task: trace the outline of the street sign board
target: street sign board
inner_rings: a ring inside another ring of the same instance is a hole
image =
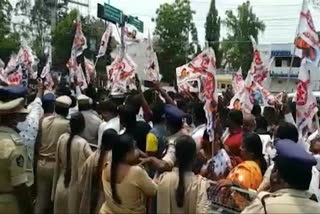
[[[143,33],[144,29],[144,23],[136,17],[130,16],[128,16],[127,23],[132,25],[136,27],[139,31]]]
[[[106,20],[116,24],[117,23],[121,25],[125,24],[124,23],[123,12],[117,8],[114,7],[110,5],[105,3],[104,5],[98,4],[98,17]]]

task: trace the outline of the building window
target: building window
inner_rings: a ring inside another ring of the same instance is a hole
[[[301,61],[302,60],[298,57],[295,57],[293,62],[293,66],[291,67],[300,67]]]
[[[279,59],[275,59],[275,67],[282,67],[282,59],[281,58]]]

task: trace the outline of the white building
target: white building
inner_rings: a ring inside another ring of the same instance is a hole
[[[292,68],[291,66],[292,54],[294,50],[294,43],[288,43],[286,44],[277,44],[263,45],[259,45],[258,49],[259,49],[263,58],[267,61],[274,57],[274,59],[271,65],[270,70],[271,81],[270,90],[272,92],[279,92],[283,91],[290,92],[294,92],[296,88],[296,84],[298,83],[298,76],[300,64],[301,61],[299,57],[293,57]],[[311,77],[313,85],[313,90],[316,91],[320,90],[320,74],[319,70],[311,70]]]

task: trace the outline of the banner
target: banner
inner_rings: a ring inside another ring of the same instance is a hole
[[[35,63],[35,59],[36,57],[32,54],[32,50],[31,49],[28,45],[23,45],[25,46],[21,47],[18,53],[17,58],[17,64],[23,64],[26,68],[31,70],[32,65]]]
[[[69,70],[70,81],[73,82],[73,78],[75,74],[78,69],[77,57],[80,56],[87,47],[87,44],[86,39],[82,31],[82,26],[80,16],[78,16],[76,20],[76,30],[75,34],[71,51],[71,55],[66,65]]]
[[[136,88],[135,83],[135,73],[136,65],[127,54],[123,58],[119,57],[118,57],[114,60],[110,66],[107,66],[108,86],[111,92],[111,95],[122,95],[128,92],[128,90],[134,89]]]
[[[212,48],[207,48],[201,53],[197,56],[189,63],[180,67],[176,68],[176,75],[178,88],[179,92],[185,91],[190,92],[199,88],[200,93],[204,99],[205,103],[204,108],[207,120],[207,131],[210,139],[213,140],[214,136],[214,117],[214,113],[216,109],[218,101],[217,91],[216,76],[216,61],[215,54]]]
[[[66,66],[69,70],[69,72],[70,82],[74,82],[74,77],[78,68],[77,58],[75,56],[71,56],[71,57],[67,63]]]
[[[296,121],[299,132],[303,134],[305,129],[312,130],[312,120],[318,110],[316,100],[312,93],[312,84],[310,72],[310,69],[315,66],[318,67],[320,57],[319,52],[319,40],[313,21],[311,14],[308,8],[307,2],[304,0],[302,10],[300,14],[300,18],[297,37],[295,40],[296,47],[299,49],[302,49],[302,57],[300,69],[298,77],[299,81],[296,90],[297,90],[295,100],[296,98]]]
[[[200,93],[201,91],[201,81],[200,77],[201,73],[195,71],[195,70],[192,65],[192,63],[190,63],[176,68],[176,76],[177,82],[178,92],[182,93],[183,92],[189,92]]]
[[[93,61],[88,59],[85,56],[84,58],[85,68],[87,80],[88,83],[92,82],[96,76],[95,66]]]
[[[160,71],[158,61],[157,55],[152,46],[152,41],[150,37],[150,33],[149,31],[147,44],[145,52],[146,53],[147,63],[144,70],[145,76],[145,80],[150,81],[155,81],[159,82],[161,79]]]
[[[212,48],[207,48],[204,52],[200,54],[194,59],[192,61],[193,66],[198,70],[198,69],[202,69],[202,73],[201,78],[204,92],[205,100],[204,110],[206,115],[207,121],[207,131],[210,140],[214,140],[214,113],[215,113],[217,109],[218,99],[217,91],[216,72],[216,61],[215,54]]]
[[[88,88],[88,86],[83,70],[81,64],[79,64],[79,66],[77,68],[76,75],[78,84],[82,91],[83,90],[84,90]]]
[[[316,30],[310,10],[308,9],[308,5],[306,0],[304,0],[303,3],[302,10],[300,14],[300,18],[298,28],[298,34],[295,40],[295,45],[296,43],[297,48],[302,50],[302,58],[306,58],[306,59],[312,66],[319,67],[320,58],[319,37]]]
[[[233,97],[230,101],[229,107],[227,108],[232,109],[241,110],[241,105],[240,101],[242,94],[244,91],[245,86],[242,74],[242,69],[240,68],[237,73],[233,73],[232,78],[232,84],[234,96]]]
[[[80,56],[87,47],[87,42],[85,37],[82,31],[82,25],[81,21],[80,16],[78,16],[76,22],[76,32],[74,38],[72,47],[71,54],[72,55],[77,57]]]
[[[112,25],[109,23],[101,39],[99,51],[97,56],[96,57],[98,58],[104,56],[106,52],[108,45],[108,43],[112,33]]]
[[[262,60],[260,52],[257,47],[257,44],[254,38],[251,36],[250,38],[252,42],[253,48],[253,61],[249,72],[251,72],[253,76],[253,80],[261,85],[264,85],[264,83],[267,79],[269,71],[269,66],[264,64],[263,60]]]
[[[299,81],[297,85],[297,91],[295,99],[296,99],[296,121],[298,130],[302,133],[303,129],[307,127],[310,131],[312,127],[312,120],[317,111],[318,111],[317,104],[316,100],[312,93],[312,86],[310,73],[310,69],[308,61],[305,57],[302,61],[299,74]]]
[[[45,53],[47,57],[47,61],[46,64],[43,69],[40,76],[41,78],[45,78],[46,76],[50,71],[52,63],[52,52],[51,45],[49,45],[46,49]]]
[[[17,69],[14,70],[7,74],[7,80],[9,85],[21,85],[22,83],[23,78],[22,69],[21,65],[19,65]]]

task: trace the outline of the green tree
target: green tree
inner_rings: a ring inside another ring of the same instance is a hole
[[[34,28],[33,32],[33,36],[32,47],[38,57],[43,57],[44,55],[44,50],[46,45],[50,40],[50,18],[49,20],[50,9],[45,3],[45,1],[41,0],[35,0],[35,3],[31,11],[31,24]]]
[[[76,26],[74,22],[78,15],[78,10],[72,10],[58,21],[55,29],[52,34],[53,58],[53,64],[61,69],[67,70],[65,66],[70,57],[72,45],[75,33]],[[101,38],[106,27],[105,23],[92,17],[88,17],[84,18],[81,18],[83,32],[87,40],[87,44],[88,48],[84,51],[83,56],[94,60],[99,48]],[[115,49],[116,43],[112,36],[109,42],[108,47],[105,56],[100,58],[96,68],[98,73],[105,73],[105,68],[106,64],[110,64],[111,60],[110,53],[114,47]],[[83,57],[79,57],[79,61],[83,61]]]
[[[73,10],[64,17],[58,22],[56,26],[54,31],[52,33],[53,58],[53,65],[60,66],[64,67],[70,57],[71,49],[73,41],[75,30],[75,26],[73,21],[77,18],[78,14],[78,10]]]
[[[243,72],[245,76],[250,68],[252,60],[252,45],[250,40],[250,36],[254,37],[257,42],[259,32],[263,32],[265,30],[265,26],[263,22],[254,14],[251,6],[249,1],[246,1],[242,5],[238,6],[236,15],[231,11],[226,11],[226,18],[223,22],[228,29],[227,39],[224,40],[223,44],[223,48],[227,62],[230,63],[235,71],[241,67]]]
[[[219,67],[221,62],[222,54],[222,53],[219,48],[220,30],[221,20],[219,16],[218,17],[218,12],[215,5],[215,0],[211,0],[210,8],[206,19],[205,28],[205,38],[208,43],[209,47],[212,47],[214,50],[216,55],[217,63],[217,67]]]
[[[20,0],[16,4],[15,11],[15,15],[21,17],[21,21],[19,23],[15,23],[14,26],[15,31],[23,38],[28,41],[30,46],[34,52],[40,59],[44,57],[44,51],[45,47],[50,41],[50,28],[51,20],[50,22],[51,10],[47,1],[39,0],[35,0],[32,5],[30,1]]]
[[[11,25],[11,17],[10,15],[13,9],[12,6],[8,0],[1,0],[0,3],[0,54],[0,58],[7,62],[11,54],[17,51],[19,47],[19,35],[16,33],[11,32],[10,23]]]
[[[156,26],[154,34],[157,38],[155,45],[155,49],[158,55],[159,64],[161,72],[164,78],[164,81],[172,83],[174,80],[176,67],[180,66],[186,62],[195,53],[195,49],[198,45],[198,41],[197,32],[194,24],[192,20],[192,16],[195,12],[191,10],[190,1],[188,0],[175,0],[175,2],[171,4],[166,3],[161,5],[159,9],[158,8],[156,12],[157,16],[155,22],[156,20]]]

